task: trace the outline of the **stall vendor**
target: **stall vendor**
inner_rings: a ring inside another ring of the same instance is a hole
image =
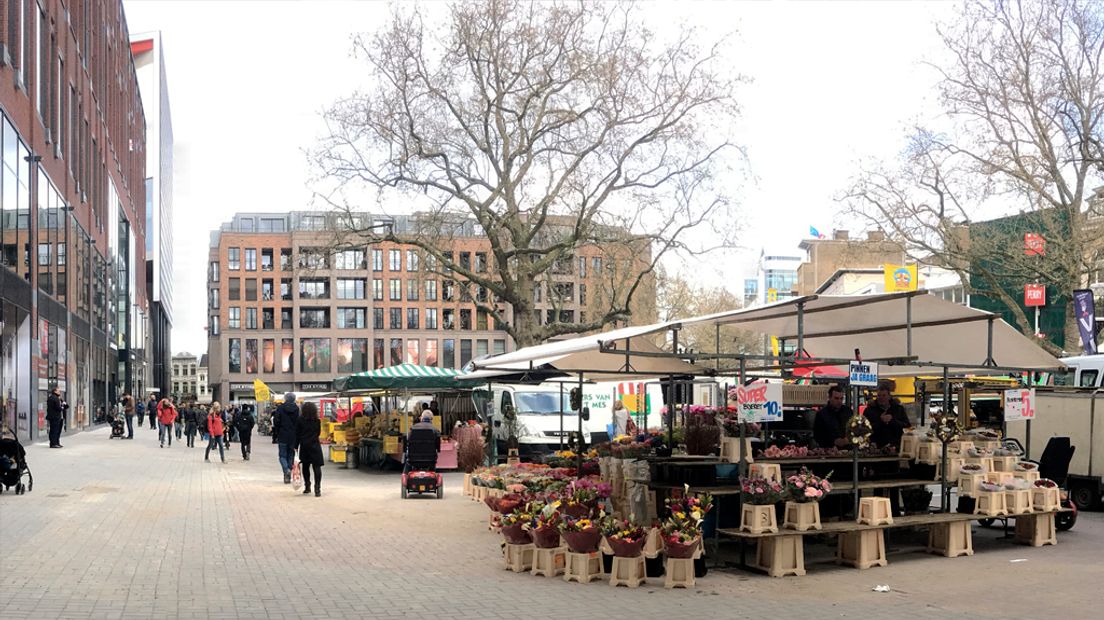
[[[870,442],[879,447],[893,446],[899,449],[904,430],[913,427],[904,408],[898,400],[891,397],[891,387],[885,383],[880,383],[877,389],[875,401],[866,407],[864,414],[871,424],[872,428]]]
[[[829,402],[817,412],[814,423],[814,438],[818,446],[824,448],[833,447],[842,448],[848,445],[846,434],[847,425],[852,415],[851,409],[844,405],[844,389],[838,385],[834,385],[829,388]]]

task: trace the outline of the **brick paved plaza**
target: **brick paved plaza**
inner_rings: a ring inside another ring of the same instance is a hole
[[[397,475],[324,467],[323,497],[296,495],[282,483],[275,450],[267,437],[257,437],[253,461],[243,462],[233,443],[228,464],[204,463],[201,447],[158,448],[154,431],[142,427],[133,441],[109,440],[107,428],[63,438],[64,450],[29,445],[28,458],[37,481],[33,493],[0,497],[0,618],[347,618],[360,617],[515,618],[552,616],[558,618],[632,617],[637,618],[979,618],[1097,617],[1098,588],[1104,581],[1104,514],[1083,514],[1074,530],[1060,534],[1058,547],[1025,548],[1000,539],[1000,532],[975,528],[976,556],[952,559],[923,555],[908,540],[892,540],[889,567],[861,571],[833,566],[827,545],[810,546],[807,577],[775,579],[736,570],[711,570],[694,591],[668,590],[652,585],[635,590],[610,588],[605,582],[582,585],[502,571],[497,536],[485,531],[486,508],[462,496],[460,475],[448,474],[445,500],[399,500]],[[875,594],[871,587],[885,583],[893,591]]]

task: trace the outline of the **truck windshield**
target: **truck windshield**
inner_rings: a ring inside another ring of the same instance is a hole
[[[539,392],[518,392],[513,394],[516,404],[516,410],[518,414],[560,414],[560,397],[559,393]],[[564,394],[564,414],[569,415],[574,415],[567,405],[567,395]]]

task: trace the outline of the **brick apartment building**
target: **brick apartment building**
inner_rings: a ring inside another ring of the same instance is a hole
[[[349,245],[334,250],[334,215],[309,212],[240,214],[212,234],[208,272],[208,344],[209,380],[216,400],[253,399],[253,379],[260,378],[274,391],[329,391],[333,377],[406,362],[459,369],[474,358],[513,349],[508,333],[496,327],[494,318],[477,307],[476,302],[490,303],[487,292],[434,273],[433,259],[414,247],[389,243]],[[534,291],[535,312],[540,322],[583,322],[601,295],[604,276],[613,266],[599,247],[586,247],[548,274],[549,281]],[[478,272],[491,270],[489,242],[468,221],[447,241],[457,262]],[[655,320],[654,284],[648,281],[633,306],[635,323]],[[384,219],[400,234],[414,225],[415,216]]]
[[[45,408],[48,390],[56,384],[69,404],[67,428],[74,431],[90,424],[127,390],[139,394],[147,380],[144,234],[145,120],[121,1],[10,0],[0,4],[0,223],[0,407],[3,422],[23,440],[33,440],[46,435]]]

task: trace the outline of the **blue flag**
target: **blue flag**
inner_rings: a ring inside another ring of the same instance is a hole
[[[809,230],[810,234],[815,238],[819,239],[823,239],[825,236],[818,231],[815,227],[811,226],[810,225]]]

